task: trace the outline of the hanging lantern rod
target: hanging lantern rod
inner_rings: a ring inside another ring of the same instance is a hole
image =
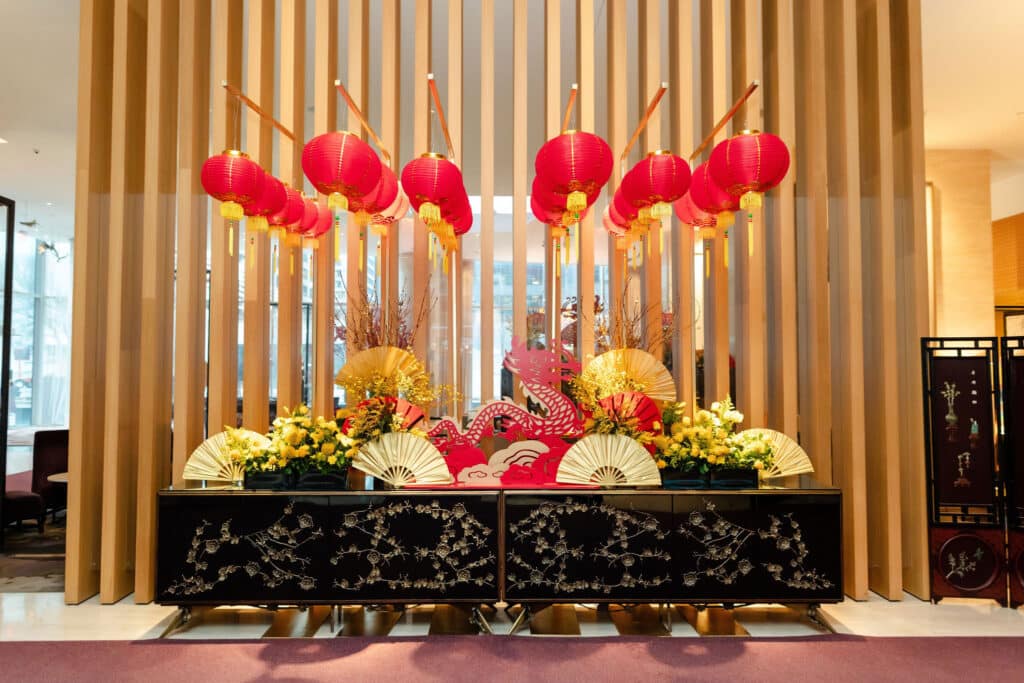
[[[740,108],[752,95],[760,85],[759,81],[753,80],[745,91],[736,101],[730,109],[719,121],[713,129],[696,149],[688,158],[691,163],[711,144],[715,137],[736,114]]]
[[[650,102],[643,117],[638,124],[630,139],[620,157],[620,162],[625,162],[630,152],[637,140],[648,124],[650,119],[655,111],[668,88],[668,82],[661,82],[660,86]]]
[[[458,165],[456,160],[454,148],[442,105],[440,99],[433,73],[428,73],[427,77],[430,90],[446,142],[448,151],[448,157],[457,167]]]
[[[291,130],[286,127],[247,96],[240,90],[226,81],[222,81],[221,85],[227,92],[227,93],[245,104],[265,121],[270,122],[279,132],[290,140],[295,144],[295,138]]]
[[[391,165],[391,158],[389,153],[384,144],[370,125],[340,80],[334,80],[335,87],[345,100],[349,109],[358,119],[361,125],[374,141],[389,166]]]
[[[564,115],[561,128],[561,133],[564,134],[568,131],[571,117],[577,97],[578,91],[578,83],[572,83],[571,90]]]

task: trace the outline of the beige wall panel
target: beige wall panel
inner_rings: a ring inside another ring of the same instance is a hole
[[[414,98],[412,104],[413,136],[413,148],[410,159],[431,151],[431,111],[430,95],[426,75],[431,72],[431,61],[432,45],[431,30],[432,0],[416,0],[415,14],[414,69]],[[414,232],[412,289],[416,307],[424,292],[430,298],[429,235],[426,227],[418,217],[414,216]],[[414,340],[414,353],[430,372],[428,348],[430,335],[429,320],[418,330]]]
[[[481,379],[481,401],[485,403],[495,398],[494,385],[494,374],[495,360],[493,350],[494,326],[494,215],[493,211],[495,139],[494,108],[494,69],[495,63],[494,30],[494,0],[481,0],[481,27],[480,31],[481,49],[480,65],[481,75],[480,91],[481,95],[480,112],[480,191],[481,195],[480,264],[481,357],[479,370]]]
[[[666,266],[662,257],[662,231],[668,228],[660,221],[652,221],[646,239],[644,262],[640,275],[643,285],[641,289],[641,303],[644,308],[644,336],[649,351],[661,361],[663,355],[664,341],[662,331],[662,271]],[[666,19],[661,16],[661,2],[654,0],[640,0],[639,5],[640,82],[641,112],[645,111],[651,96],[656,92],[667,75],[661,72],[661,27]],[[667,101],[652,114],[640,142],[639,159],[662,147],[662,123]]]
[[[145,142],[146,155],[144,172],[142,238],[141,329],[145,331],[145,341],[140,350],[138,476],[136,524],[136,560],[134,598],[137,603],[150,602],[155,598],[157,491],[170,483],[172,371],[174,253],[174,230],[176,201],[178,44],[179,3],[175,0],[166,0],[150,10],[147,31]]]
[[[65,575],[65,601],[72,604],[79,603],[96,594],[100,588],[101,518],[105,390],[107,281],[99,275],[107,271],[111,161],[111,100],[113,73],[113,0],[83,0],[80,9],[75,205],[75,232],[77,240],[75,259],[72,323],[72,369],[70,381],[70,409],[67,556]]]
[[[545,0],[544,48],[544,112],[545,116],[544,139],[548,140],[560,134],[561,130],[563,91],[561,80],[561,44],[560,25],[561,5],[560,0]],[[544,310],[545,314],[545,337],[550,340],[558,339],[561,325],[561,278],[556,278],[555,259],[561,257],[561,252],[555,249],[554,244],[550,237],[550,226],[544,226],[545,249],[545,268],[544,272],[545,284]],[[527,219],[532,222],[536,220],[531,211]]]
[[[448,307],[447,311],[447,341],[449,373],[446,382],[453,387],[464,397],[470,394],[470,386],[462,370],[463,326],[467,280],[471,291],[472,269],[463,268],[462,249],[462,236],[457,241],[459,248],[450,255],[451,261],[447,278]],[[463,0],[448,0],[448,52],[447,103],[445,107],[445,116],[454,149],[454,162],[462,169],[465,156],[463,136]],[[447,407],[449,414],[461,418],[465,411],[465,401],[454,396]]]
[[[685,402],[691,412],[695,403],[694,276],[694,230],[689,226],[681,223],[673,217],[671,243],[674,271],[672,279],[672,306],[675,324],[673,340],[673,367],[678,399]],[[672,152],[686,158],[699,143],[695,136],[694,105],[693,58],[692,44],[695,39],[693,21],[692,2],[688,0],[669,4],[669,34],[670,84],[669,91],[671,111]]]
[[[238,269],[242,226],[240,222],[231,224],[220,216],[218,203],[214,202],[210,214],[210,262],[209,397],[208,429],[212,434],[221,431],[224,426],[238,426],[238,341],[239,293]],[[212,32],[212,124],[210,153],[217,153],[228,148],[242,148],[240,127],[241,105],[220,86],[225,81],[240,88],[242,82],[243,0],[213,0],[213,24],[218,29]]]
[[[626,98],[621,95],[627,90],[627,9],[625,0],[606,0],[606,18],[607,40],[606,45],[608,82],[607,87],[607,117],[608,123],[607,140],[615,157],[607,195],[609,201],[620,184],[623,172],[618,159],[625,147],[629,136]],[[625,259],[622,253],[616,251],[614,238],[608,235],[609,280],[609,299],[605,302],[608,313],[612,339],[620,338],[618,331],[620,326],[619,303],[623,299],[626,274]]]
[[[295,188],[301,188],[304,182],[301,164],[301,153],[305,138],[304,132],[305,104],[306,0],[282,0],[281,7],[280,40],[279,118],[281,123],[295,135],[295,143],[279,135],[278,178]],[[280,234],[276,240],[279,251],[277,263],[278,291],[277,324],[277,404],[279,412],[283,407],[293,408],[302,400],[302,267],[304,255],[301,247],[286,245]]]
[[[929,332],[929,315],[925,205],[925,172],[920,0],[900,0],[890,5],[892,39],[893,93],[898,95],[893,98],[896,173],[897,287],[897,317],[899,325],[900,414],[902,418],[900,430],[900,471],[903,571],[903,589],[921,598],[928,597],[930,580],[927,538],[924,439],[918,416],[923,413],[919,339]]]
[[[134,585],[136,496],[138,467],[136,452],[139,436],[139,407],[142,238],[137,227],[142,221],[143,176],[145,148],[146,10],[125,0],[115,3],[114,36],[114,85],[112,97],[112,111],[115,122],[111,143],[111,186],[110,227],[108,235],[109,262],[121,265],[108,271],[107,302],[107,368],[104,419],[103,487],[100,598],[103,603],[114,603],[132,591]]]
[[[271,247],[268,233],[251,230],[251,221],[246,220],[245,241],[243,375],[243,427],[263,433],[270,424],[269,403],[269,369],[270,337],[269,322]],[[246,95],[267,112],[273,111],[274,89],[274,0],[251,0],[248,13],[246,72]],[[254,113],[246,112],[247,119],[245,151],[268,172],[272,170],[273,154],[272,127]]]
[[[933,216],[934,241],[936,256],[935,271],[936,327],[937,336],[989,336],[994,334],[994,285],[991,277],[977,277],[978,273],[991,272],[993,263],[991,228],[990,155],[988,150],[929,150],[925,152],[927,182],[933,183],[936,206]]]
[[[400,176],[402,158],[400,146],[401,114],[400,94],[401,78],[401,4],[399,0],[384,0],[381,4],[381,24],[383,34],[381,44],[381,125],[380,134],[391,155],[391,169]],[[380,301],[387,302],[387,311],[397,310],[399,293],[398,282],[399,243],[397,225],[391,225],[382,248],[383,273],[381,279]]]
[[[347,50],[347,73],[345,85],[353,99],[364,115],[368,116],[370,107],[369,96],[368,66],[369,16],[367,0],[348,0],[348,20],[345,26],[344,44]],[[347,291],[345,306],[346,323],[349,329],[355,329],[360,325],[358,313],[361,307],[362,292],[367,291],[366,264],[367,226],[358,226],[352,214],[347,214],[345,220],[346,257],[345,284]],[[347,117],[346,129],[365,140],[369,139],[356,114],[346,107]],[[347,358],[359,351],[352,342],[353,336],[348,336]]]
[[[891,331],[897,329],[896,300],[896,240],[894,198],[893,122],[889,11],[889,0],[857,0],[856,22],[859,82],[862,217],[861,230],[863,263],[864,393],[865,444],[868,517],[869,584],[872,590],[889,599],[902,599],[902,556],[900,548],[899,430],[900,426],[899,383],[892,380],[898,375],[898,345],[892,343]]]
[[[793,437],[797,436],[797,341],[795,169],[791,163],[790,171],[777,189],[767,195],[764,212],[767,292],[767,386],[766,390],[768,426]],[[766,81],[763,92],[766,129],[780,136],[793,153],[796,140],[795,103],[796,99],[793,0],[766,0],[764,7],[764,48]]]
[[[1016,214],[1006,218],[994,221],[992,230],[993,252],[993,281],[995,302],[995,306],[1018,307],[1024,306],[1024,214]]]
[[[597,223],[593,210],[578,226],[577,242],[578,254],[577,269],[578,321],[584,321],[577,325],[577,358],[584,366],[595,350],[594,337],[594,240],[598,238],[595,232]],[[595,9],[593,0],[577,0],[577,51],[576,55],[577,81],[580,89],[576,105],[576,115],[580,130],[595,132],[596,83],[595,70]]]

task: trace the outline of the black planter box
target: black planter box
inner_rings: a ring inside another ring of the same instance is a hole
[[[246,489],[261,490],[287,490],[294,488],[294,478],[292,474],[288,472],[246,472],[244,481]]]
[[[693,472],[687,472],[665,468],[661,471],[662,483],[663,488],[672,490],[693,489],[707,489],[709,486],[709,477],[707,473]]]
[[[758,488],[758,482],[759,474],[757,470],[751,469],[729,468],[725,469],[712,470],[710,473],[710,488],[715,489],[754,489]]]
[[[348,474],[347,471],[343,473],[333,473],[307,472],[300,475],[296,482],[295,488],[298,490],[312,490],[321,491],[346,490]]]

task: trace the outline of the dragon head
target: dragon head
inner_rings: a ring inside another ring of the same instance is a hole
[[[580,365],[570,353],[559,342],[551,349],[529,349],[524,342],[514,337],[510,351],[505,354],[504,365],[510,372],[519,376],[521,382],[526,386],[544,384],[559,387],[564,380],[570,379],[581,371]]]

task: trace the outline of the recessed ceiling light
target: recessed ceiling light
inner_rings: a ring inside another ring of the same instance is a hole
[[[53,202],[46,202],[46,206],[50,207],[53,206]]]
[[[0,144],[7,144],[8,142],[7,140],[1,137],[0,138]]]

